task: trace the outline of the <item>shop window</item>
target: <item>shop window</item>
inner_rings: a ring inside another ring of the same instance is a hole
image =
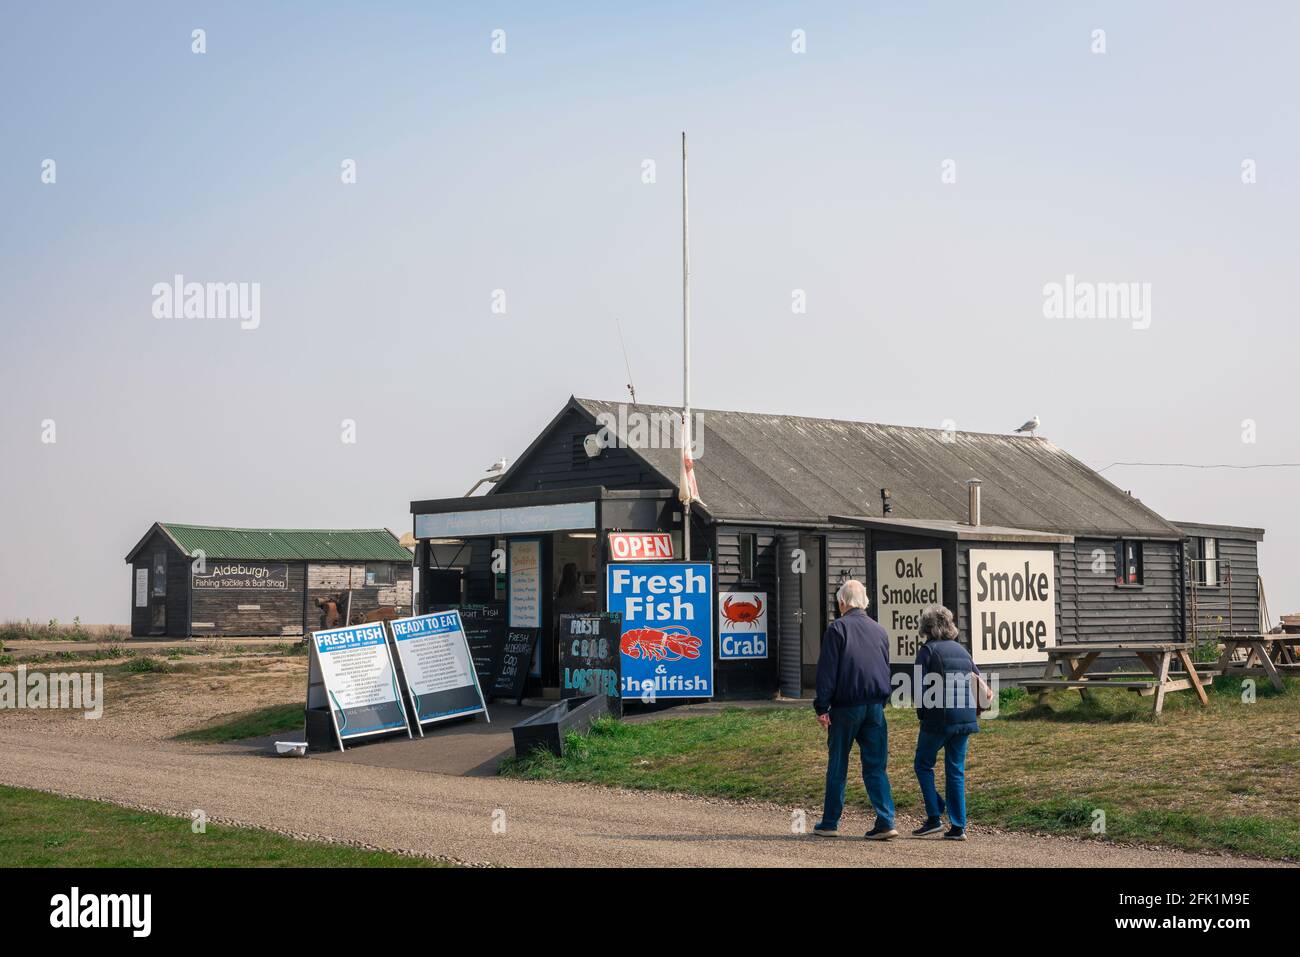
[[[155,552],[153,558],[152,595],[158,597],[166,597],[167,589],[167,556],[165,552]]]
[[[1133,540],[1119,540],[1116,544],[1116,585],[1139,586],[1143,584],[1142,542]]]
[[[395,583],[395,566],[391,563],[367,563],[365,567],[365,581],[367,586],[384,585],[391,585]]]
[[[1214,587],[1219,584],[1217,557],[1217,539],[1206,537],[1200,537],[1191,539],[1191,549],[1193,557],[1193,571],[1194,579],[1199,586]]]
[[[739,538],[739,578],[744,581],[755,581],[755,575],[757,544],[757,535],[753,533],[740,533]]]

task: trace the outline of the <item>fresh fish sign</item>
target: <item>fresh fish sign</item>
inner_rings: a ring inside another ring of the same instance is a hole
[[[623,616],[620,642],[623,698],[650,700],[661,698],[705,698],[713,696],[713,567],[707,563],[610,563],[607,565],[607,611]]]

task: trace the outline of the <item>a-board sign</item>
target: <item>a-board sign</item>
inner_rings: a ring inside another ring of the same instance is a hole
[[[487,711],[458,611],[452,610],[402,619],[394,619],[389,623],[413,710],[420,724]]]
[[[1056,645],[1054,551],[1041,549],[1031,550],[971,549],[969,553],[970,637],[972,658],[979,665],[1043,661],[1047,659],[1046,649]]]
[[[482,604],[470,604],[434,606],[434,611],[455,609],[459,612],[480,686],[485,689],[490,687],[495,677],[506,635],[505,605],[502,601]]]
[[[707,698],[713,696],[713,566],[709,563],[635,563],[607,563],[607,611],[622,615],[621,654],[621,690],[623,699],[638,698],[646,702],[662,698]]]
[[[662,532],[610,532],[608,538],[610,561],[668,561],[674,559],[673,541],[670,533]]]
[[[622,632],[622,617],[616,613],[563,614],[559,616],[559,666],[561,699],[589,695],[604,695],[616,698],[621,696],[620,680],[621,662],[620,640]]]
[[[312,636],[314,655],[317,660],[340,745],[349,739],[404,730],[410,732],[383,621],[315,632]]]
[[[521,700],[540,630],[531,628],[509,628],[506,633],[497,670],[489,691],[489,697],[513,698],[517,701]]]
[[[768,655],[768,595],[764,592],[718,592],[718,604],[719,660],[745,660],[766,659]]]
[[[508,566],[508,623],[511,628],[541,628],[541,541],[537,539],[517,539],[509,541]]]
[[[883,550],[876,552],[877,609],[878,623],[888,632],[891,664],[914,664],[919,641],[920,612],[928,605],[943,603],[942,549],[910,549],[906,550]]]

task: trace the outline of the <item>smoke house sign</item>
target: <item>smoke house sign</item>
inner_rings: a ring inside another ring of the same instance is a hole
[[[942,551],[938,549],[884,550],[876,552],[877,604],[878,621],[889,635],[891,664],[909,664],[914,662],[919,642],[920,615],[925,605],[942,604]]]
[[[1046,649],[1056,645],[1055,613],[1054,552],[1049,550],[1015,550],[971,549],[969,553],[970,583],[970,635],[972,655],[976,663],[1013,663],[1047,660]]]
[[[193,587],[198,590],[283,591],[288,590],[288,565],[281,563],[209,562],[205,572],[193,572]]]

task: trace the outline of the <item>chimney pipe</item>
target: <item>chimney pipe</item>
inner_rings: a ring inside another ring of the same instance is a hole
[[[981,526],[981,479],[971,478],[966,483],[968,490],[968,523],[972,526]]]

